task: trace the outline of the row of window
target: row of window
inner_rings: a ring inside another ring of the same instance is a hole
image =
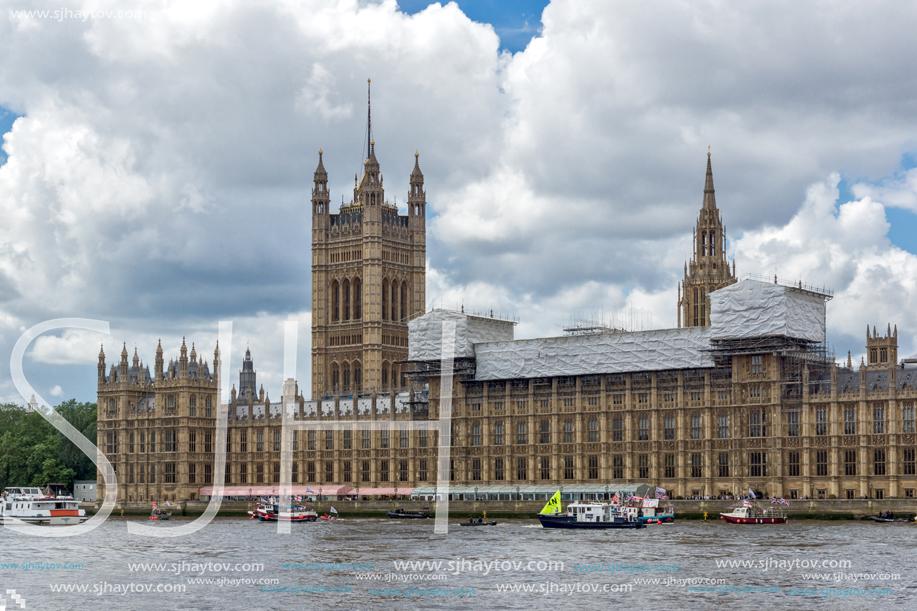
[[[341,462],[340,481],[335,477],[333,461],[324,461],[321,481],[314,460],[305,463],[304,483],[316,483],[355,482],[352,461]],[[492,480],[500,481],[507,480],[507,464],[514,464],[516,480],[529,480],[529,460],[526,456],[514,459],[495,458],[493,464]],[[392,478],[389,460],[378,460],[375,480],[371,469],[372,461],[359,461],[359,482],[386,481]],[[227,473],[225,483],[266,483],[265,464],[257,464],[249,482],[248,464],[241,462],[235,475]],[[128,468],[128,484],[157,484],[156,465],[130,464]],[[750,452],[748,456],[748,477],[767,477],[767,452]],[[212,465],[203,464],[202,480],[198,482],[197,464],[191,462],[188,466],[188,483],[212,484]],[[702,453],[691,453],[689,457],[689,478],[707,477]],[[872,452],[871,475],[886,476],[886,450],[877,449]],[[856,450],[845,450],[844,455],[844,476],[858,476],[858,454]],[[553,480],[551,457],[541,457],[536,460],[536,479]],[[795,477],[800,476],[800,452],[788,452],[784,475]],[[715,477],[730,478],[730,454],[719,453],[716,460]],[[472,481],[484,481],[483,459],[475,458],[468,463],[469,471],[465,476]],[[562,480],[573,480],[578,477],[574,457],[562,457],[561,462]],[[594,481],[600,478],[599,456],[587,456],[585,478]],[[902,470],[904,475],[915,475],[915,449],[905,449],[903,453]],[[676,455],[666,453],[663,457],[663,478],[676,479]],[[650,455],[643,454],[637,457],[637,478],[650,479]],[[828,451],[817,451],[816,456],[816,476],[828,476]],[[612,479],[624,479],[624,456],[614,455],[612,459],[611,472]],[[176,483],[176,464],[169,462],[162,465],[161,483]],[[408,460],[398,460],[396,466],[396,481],[411,482]],[[431,475],[426,458],[417,461],[417,481],[427,481]],[[271,464],[270,482],[280,483],[280,462]],[[292,483],[301,483],[300,463],[292,463]],[[450,466],[452,481],[467,479],[458,473],[453,459]]]
[[[176,414],[176,396],[171,394],[165,397],[165,414]],[[190,395],[189,400],[189,409],[191,417],[196,417],[198,404],[197,395]],[[203,416],[208,418],[212,416],[212,397],[207,395],[204,399],[204,411]],[[108,415],[111,416],[115,415],[117,411],[117,400],[111,397],[108,401]]]

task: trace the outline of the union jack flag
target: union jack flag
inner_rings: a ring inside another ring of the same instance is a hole
[[[782,498],[781,498],[776,502],[783,505],[788,506],[790,505],[789,501],[786,500]]]
[[[656,489],[656,498],[660,500],[667,500],[666,490],[658,487]]]

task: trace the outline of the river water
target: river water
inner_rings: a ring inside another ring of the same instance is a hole
[[[28,609],[254,609],[258,610],[319,609],[598,609],[620,604],[633,609],[701,609],[716,605],[731,609],[915,609],[917,524],[801,521],[772,526],[731,526],[721,521],[685,521],[633,531],[544,531],[535,520],[502,521],[495,527],[461,528],[454,524],[447,535],[433,534],[433,520],[399,521],[366,518],[292,525],[291,535],[278,535],[276,525],[239,518],[218,518],[196,534],[169,540],[128,535],[126,519],[110,519],[95,531],[81,536],[51,539],[25,536],[0,527],[0,591],[8,609],[18,609],[17,599]],[[182,522],[175,520],[157,525],[165,529]]]

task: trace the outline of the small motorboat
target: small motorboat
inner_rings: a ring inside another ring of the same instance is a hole
[[[393,511],[387,511],[386,514],[388,518],[397,519],[422,519],[431,517],[426,511],[407,512],[400,508]]]
[[[333,521],[338,520],[338,516],[333,516],[326,513],[325,515],[319,516],[319,519],[327,521]]]
[[[154,507],[151,512],[150,518],[148,519],[155,521],[160,521],[169,520],[172,514],[171,510],[165,510],[161,508]]]
[[[882,523],[902,522],[904,523],[917,521],[917,518],[911,517],[910,516],[900,517],[895,516],[891,511],[884,512],[877,516],[868,516],[874,521]]]
[[[460,522],[459,525],[462,526],[496,526],[498,521],[485,521],[479,518],[478,520],[470,520],[467,522]]]

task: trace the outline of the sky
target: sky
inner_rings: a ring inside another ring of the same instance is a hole
[[[194,2],[140,1],[129,10],[110,0],[66,6],[48,2],[5,2],[0,17],[0,213],[0,353],[9,354],[22,332],[49,319],[76,317],[110,322],[110,336],[74,330],[46,333],[31,344],[24,361],[25,374],[46,401],[95,400],[95,365],[103,342],[109,367],[125,346],[150,363],[160,338],[167,358],[177,356],[183,337],[211,361],[219,320],[233,320],[232,369],[239,369],[247,342],[265,390],[276,399],[281,391],[284,320],[299,322],[297,378],[309,396],[310,312],[310,187],[321,147],[334,200],[352,190],[351,175],[360,168],[365,129],[366,78],[372,78],[373,132],[390,202],[404,203],[417,149],[428,198],[427,307],[459,307],[516,316],[518,338],[558,335],[575,318],[599,317],[644,328],[676,325],[676,292],[702,201],[707,148],[711,147],[717,199],[738,274],[777,276],[835,290],[828,308],[828,340],[839,360],[864,354],[865,326],[897,325],[901,357],[917,353],[917,177],[917,6],[894,3],[664,1],[648,4],[607,1],[400,3],[385,1]],[[0,375],[0,400],[20,401],[9,375]]]

